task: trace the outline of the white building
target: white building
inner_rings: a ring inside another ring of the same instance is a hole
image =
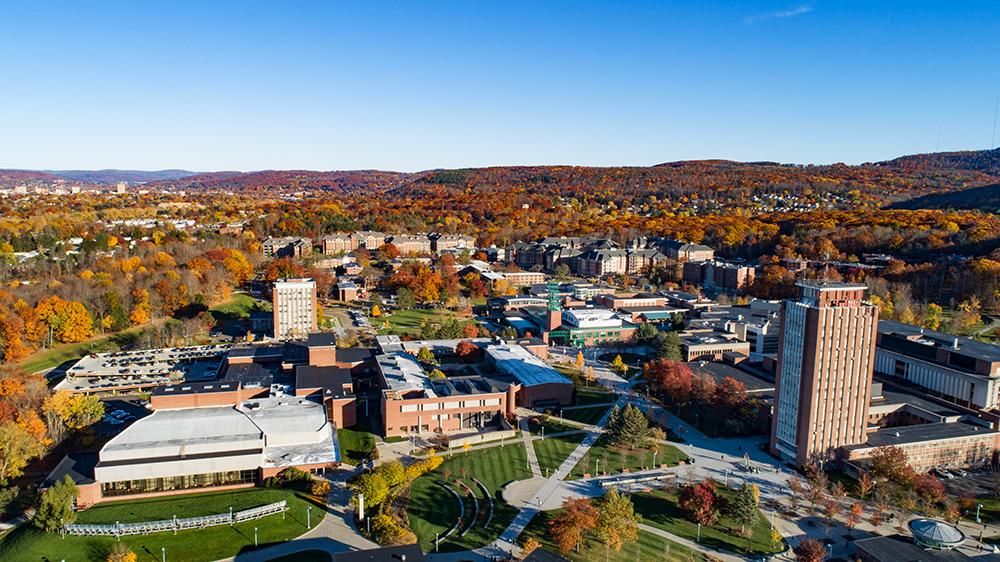
[[[273,286],[272,292],[274,336],[279,339],[303,337],[309,333],[318,331],[316,284],[314,280],[307,278],[298,279],[284,279],[276,281]]]

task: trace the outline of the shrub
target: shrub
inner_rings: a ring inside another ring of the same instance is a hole
[[[329,481],[325,480],[318,480],[313,483],[311,487],[311,491],[312,495],[318,498],[325,499],[329,495],[331,487]]]
[[[372,517],[372,529],[373,537],[378,543],[388,545],[395,545],[412,544],[416,542],[416,537],[412,531],[401,526],[391,517],[385,514],[380,514]]]
[[[107,562],[137,562],[137,556],[126,543],[116,542],[112,547],[107,557]]]

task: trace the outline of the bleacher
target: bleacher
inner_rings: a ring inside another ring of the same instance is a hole
[[[197,529],[257,519],[273,514],[287,511],[286,500],[231,513],[226,513],[195,517],[132,523],[98,524],[68,524],[64,526],[63,532],[70,535],[91,536],[109,536],[142,535],[157,532]]]

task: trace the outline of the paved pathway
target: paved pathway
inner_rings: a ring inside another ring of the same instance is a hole
[[[528,462],[532,473],[534,477],[541,477],[541,470],[539,466],[536,452],[531,442],[531,435],[528,429],[528,424],[527,419],[521,419],[519,424],[522,436],[523,443],[525,447]]]
[[[339,471],[330,475],[331,490],[328,498],[326,515],[320,523],[296,540],[280,543],[274,546],[238,555],[235,559],[238,562],[263,562],[279,556],[289,555],[310,550],[320,550],[332,554],[340,552],[378,548],[378,545],[360,535],[355,528],[353,511],[349,505],[351,494],[346,485],[346,480],[354,473],[346,471]]]

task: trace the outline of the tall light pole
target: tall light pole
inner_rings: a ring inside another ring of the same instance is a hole
[[[700,543],[700,535],[701,523],[697,523],[697,529],[696,542]]]
[[[307,506],[307,529],[311,529],[311,511],[312,507],[311,506]]]
[[[254,542],[256,548],[258,545],[258,529],[255,525],[254,530]]]
[[[162,562],[165,562],[166,560],[165,551],[165,547],[161,547],[161,558]]]
[[[976,521],[977,523],[981,523],[980,513],[980,509],[984,506],[981,504],[977,504],[976,517]]]

